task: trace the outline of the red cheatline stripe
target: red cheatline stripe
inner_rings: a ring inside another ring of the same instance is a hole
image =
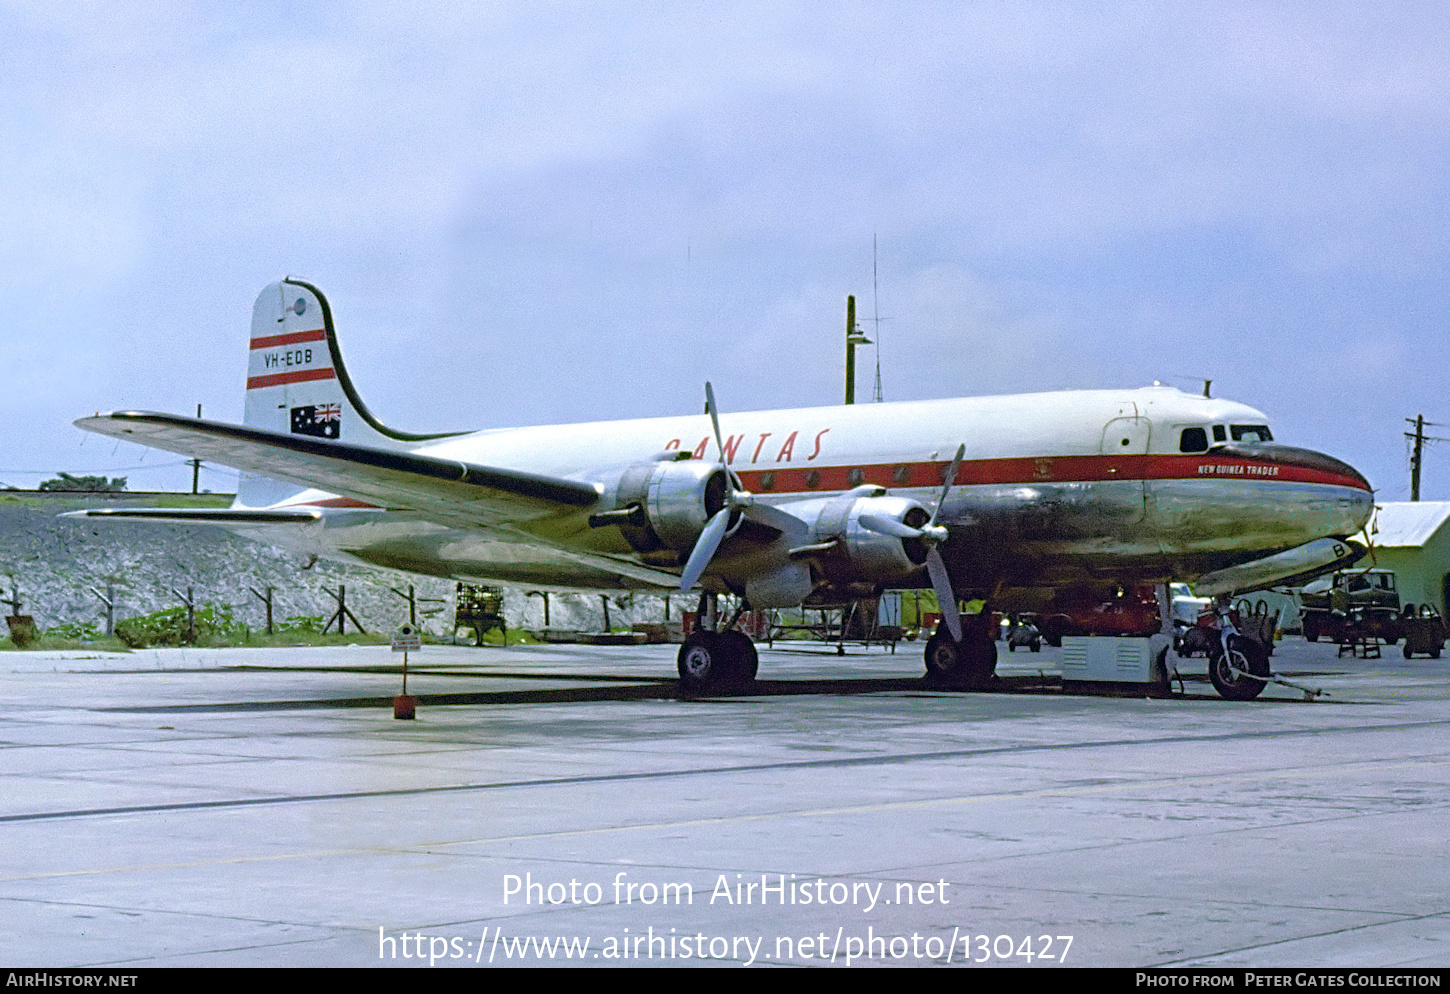
[[[325,329],[313,330],[253,338],[250,342],[250,349],[254,350],[307,342],[325,340]]]
[[[1166,479],[1230,480],[1320,484],[1365,490],[1364,482],[1323,469],[1214,456],[1138,456],[1080,456],[985,459],[962,463],[955,483],[962,485],[1029,485],[1036,483]],[[762,470],[736,469],[746,489],[756,493],[797,493],[841,491],[866,483],[892,488],[940,487],[946,462],[926,462],[853,466],[796,466]],[[767,487],[765,476],[773,477]]]
[[[336,377],[336,373],[331,367],[318,369],[305,370],[252,377],[248,379],[246,388],[249,390],[296,382],[332,379]]]
[[[348,508],[378,508],[379,505],[370,504],[353,498],[343,497],[337,497],[310,501],[303,504],[284,505],[289,508],[294,507]]]

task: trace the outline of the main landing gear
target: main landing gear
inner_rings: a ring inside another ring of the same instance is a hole
[[[708,592],[702,595],[697,619],[698,629],[688,634],[678,654],[678,671],[683,688],[689,693],[704,693],[747,688],[754,682],[758,671],[758,655],[754,645],[748,636],[733,627],[741,612],[720,630],[716,630],[718,617],[716,595]]]
[[[991,614],[984,610],[980,616],[966,616],[962,618],[963,639],[960,643],[955,640],[943,624],[927,642],[925,648],[926,678],[932,685],[955,689],[986,689],[992,684],[997,660],[997,647],[990,631]]]

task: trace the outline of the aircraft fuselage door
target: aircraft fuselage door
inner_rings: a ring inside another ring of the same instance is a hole
[[[1110,420],[1104,430],[1101,442],[1100,452],[1104,455],[1147,455],[1151,433],[1151,422],[1145,417],[1123,417]]]
[[[1104,500],[1112,505],[1111,516],[1125,524],[1135,524],[1144,520],[1147,485],[1139,457],[1147,455],[1151,438],[1151,422],[1146,417],[1118,417],[1109,421],[1104,429],[1100,444],[1100,453],[1104,456],[1124,456],[1122,463],[1116,464],[1110,459],[1106,468],[1107,479],[1111,481],[1115,478],[1133,482],[1133,486],[1125,485],[1110,486],[1104,489]]]

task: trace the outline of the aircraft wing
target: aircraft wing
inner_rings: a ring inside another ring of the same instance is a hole
[[[74,422],[82,429],[350,497],[381,507],[410,510],[444,524],[470,526],[497,526],[541,517],[561,509],[590,507],[600,498],[599,488],[594,484],[472,464],[420,454],[348,444],[309,436],[275,433],[242,426],[160,413],[130,411],[101,414]]]

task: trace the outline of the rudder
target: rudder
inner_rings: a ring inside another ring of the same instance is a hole
[[[381,448],[406,448],[410,445],[455,434],[413,435],[389,429],[375,418],[358,397],[342,361],[329,306],[320,289],[291,277],[265,287],[255,301],[252,319],[244,419],[246,426],[284,434],[301,434]],[[245,507],[267,507],[303,491],[297,485],[242,473],[236,504]]]

